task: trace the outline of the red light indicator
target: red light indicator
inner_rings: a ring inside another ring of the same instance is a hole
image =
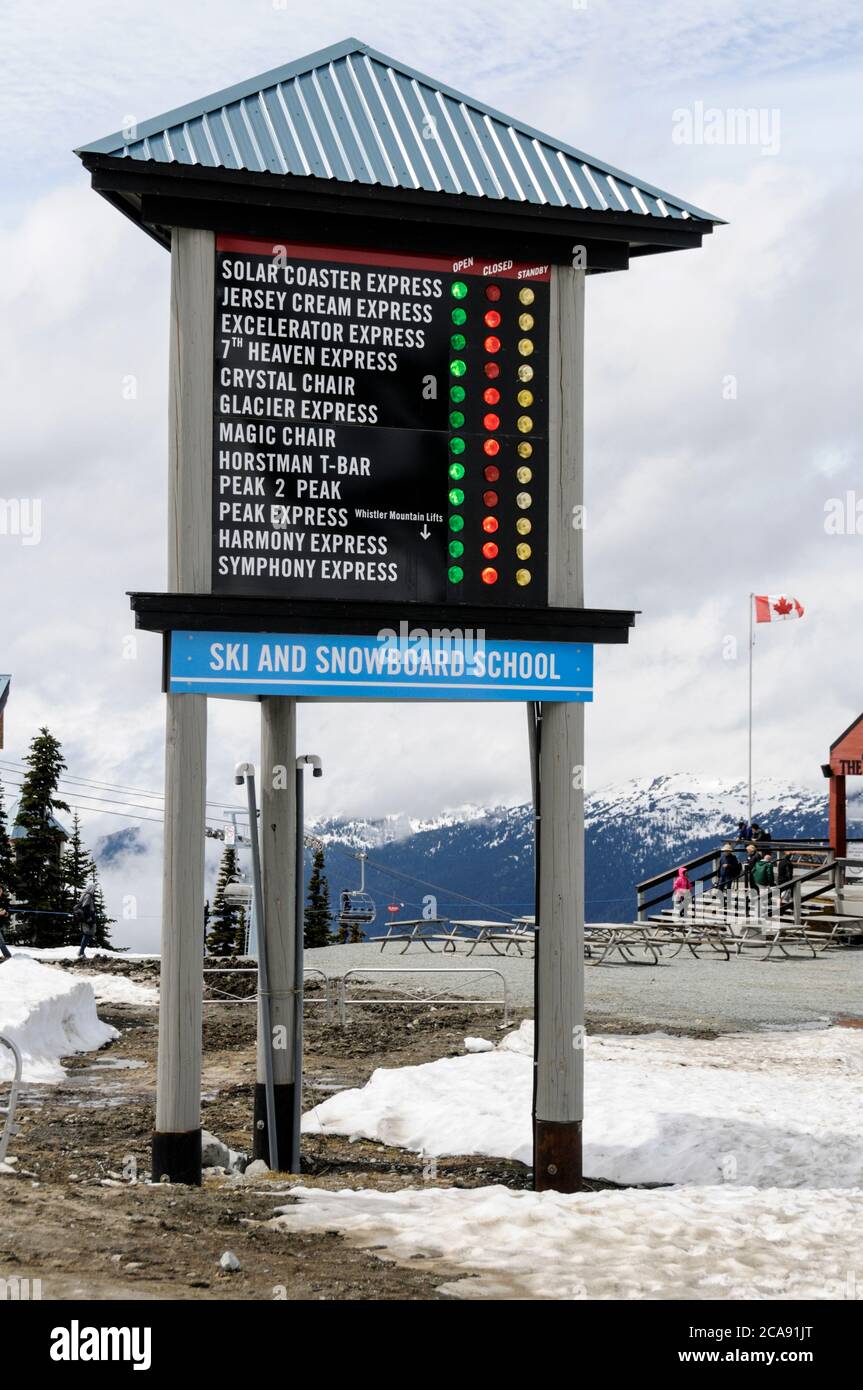
[[[497,328],[500,324],[501,320],[501,316],[499,312],[495,310],[488,310],[484,316],[484,323],[490,328]]]
[[[482,527],[486,533],[491,534],[495,533],[499,528],[499,523],[497,517],[490,515],[483,518]]]
[[[486,404],[491,405],[496,405],[500,399],[500,393],[498,389],[493,387],[488,387],[483,393],[483,399]]]
[[[484,341],[484,347],[487,353],[496,353],[500,350],[501,344],[499,338],[493,335],[488,335]]]
[[[500,365],[493,361],[485,362],[484,368],[484,372],[487,378],[492,379],[498,378],[500,374]]]
[[[492,490],[489,490],[483,493],[483,503],[488,509],[497,506],[499,499],[498,493]]]
[[[494,456],[498,454],[500,447],[499,441],[492,438],[484,440],[483,447],[484,452],[489,456]]]
[[[494,413],[487,413],[483,420],[484,428],[490,431],[493,431],[498,429],[500,425],[500,420],[498,415]]]
[[[499,286],[495,284],[491,284],[487,286],[485,293],[488,300],[492,302],[498,302],[501,297],[501,290]]]
[[[499,547],[497,543],[492,541],[487,541],[482,547],[482,553],[484,557],[489,560],[495,559],[498,555],[499,551]]]
[[[493,584],[497,582],[498,576],[497,570],[490,566],[485,568],[481,572],[481,579],[486,584]]]
[[[492,483],[497,482],[500,477],[500,469],[495,465],[491,464],[484,468],[484,477],[487,482]]]

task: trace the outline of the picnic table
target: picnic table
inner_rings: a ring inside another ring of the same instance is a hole
[[[441,917],[416,919],[401,919],[390,922],[386,933],[381,941],[381,953],[389,943],[402,942],[402,955],[414,944],[422,943],[430,953],[434,953],[433,942],[443,942],[443,952],[456,949],[455,941],[458,935],[458,924]]]
[[[497,955],[507,955],[514,945],[519,955],[523,955],[522,946],[533,944],[536,930],[533,919],[522,918],[509,921],[476,919],[461,919],[452,925],[470,932],[472,936],[467,954],[471,956],[481,944],[487,943]],[[498,949],[502,945],[504,950]]]

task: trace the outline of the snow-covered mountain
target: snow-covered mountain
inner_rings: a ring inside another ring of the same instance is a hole
[[[401,915],[420,915],[425,894],[435,894],[441,915],[469,918],[525,913],[533,911],[533,851],[532,812],[529,806],[486,808],[472,806],[446,812],[426,822],[397,816],[373,820],[327,819],[311,827],[327,846],[327,867],[332,893],[359,883],[359,867],[354,856],[359,847],[368,849],[366,883],[379,908],[373,932],[379,931],[387,918],[386,905],[390,900],[405,905]],[[708,850],[732,832],[746,805],[746,786],[739,781],[680,773],[649,779],[635,779],[586,794],[587,920],[629,920],[634,915],[635,882]],[[778,839],[827,836],[827,791],[795,787],[774,779],[758,782],[755,818]],[[862,833],[853,818],[863,821],[863,797],[849,803],[849,834]]]

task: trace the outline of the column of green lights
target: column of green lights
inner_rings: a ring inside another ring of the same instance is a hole
[[[465,496],[462,484],[466,471],[464,460],[466,445],[464,436],[460,433],[466,421],[462,407],[466,397],[464,381],[467,370],[466,362],[461,355],[468,342],[464,330],[469,316],[463,302],[468,296],[468,284],[458,279],[451,286],[451,295],[453,302],[450,313],[453,332],[450,337],[449,425],[450,429],[448,474],[449,480],[448,500],[450,505],[448,553],[449,557],[448,580],[453,585],[461,584],[464,578],[464,570],[461,562],[465,547],[461,534],[465,523],[461,510]]]

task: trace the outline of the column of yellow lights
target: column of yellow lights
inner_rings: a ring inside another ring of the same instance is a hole
[[[517,294],[521,310],[518,319],[518,327],[521,334],[517,346],[519,355],[523,360],[517,368],[518,389],[516,397],[520,412],[517,418],[517,429],[521,435],[528,436],[534,431],[534,420],[529,412],[534,403],[534,395],[531,385],[534,375],[534,370],[528,359],[533,355],[535,343],[531,335],[535,325],[535,318],[531,310],[535,297],[534,289],[524,285]],[[531,559],[532,549],[529,539],[532,529],[532,523],[529,513],[534,501],[530,488],[534,472],[530,463],[533,453],[533,443],[526,436],[517,443],[518,466],[515,473],[519,489],[516,495],[516,506],[523,514],[516,519],[517,541],[515,551],[520,565],[515,574],[516,583],[523,588],[531,583],[532,574],[526,563]]]

